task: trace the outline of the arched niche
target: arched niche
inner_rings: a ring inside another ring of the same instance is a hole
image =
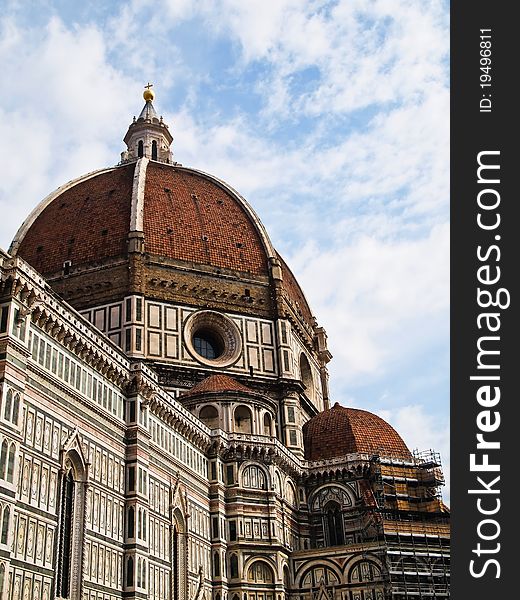
[[[234,432],[239,433],[251,434],[253,429],[253,425],[252,412],[246,405],[240,405],[235,408],[233,415]]]
[[[216,407],[212,405],[208,405],[201,408],[199,414],[199,418],[209,429],[214,429],[219,427],[219,413]]]

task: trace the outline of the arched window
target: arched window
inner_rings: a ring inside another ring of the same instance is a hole
[[[129,557],[127,561],[126,582],[126,586],[131,588],[134,584],[134,562],[132,557]]]
[[[5,565],[2,561],[2,563],[0,563],[0,594],[2,594],[4,585],[5,575]]]
[[[247,407],[242,405],[237,407],[234,412],[234,428],[235,432],[242,433],[252,433],[252,415],[250,409]]]
[[[340,506],[335,502],[330,502],[325,507],[324,513],[325,529],[327,533],[328,543],[329,546],[344,545],[344,538],[343,519]]]
[[[254,465],[250,465],[243,470],[242,477],[242,483],[243,487],[247,488],[258,489],[267,489],[267,485],[266,476],[262,469]]]
[[[219,417],[217,409],[213,406],[204,406],[200,411],[199,416],[200,420],[204,422],[205,425],[211,429],[217,428],[219,424]]]
[[[157,152],[157,143],[154,139],[154,141],[152,141],[152,160],[157,160],[158,153]]]
[[[7,465],[8,445],[7,441],[4,439],[1,447],[0,456],[0,478],[5,480],[6,476]]]
[[[16,453],[16,447],[14,443],[12,443],[9,452],[7,470],[7,476],[6,480],[11,483],[13,482],[14,470],[15,459]]]
[[[272,434],[272,420],[269,414],[265,413],[263,421],[263,431],[264,435],[269,436],[273,435]]]
[[[337,585],[341,582],[338,576],[332,569],[320,566],[318,567],[314,567],[305,572],[301,579],[300,588],[318,588],[322,582],[327,586]]]
[[[285,586],[286,591],[290,589],[290,574],[289,569],[287,565],[284,565],[283,570],[284,588]]]
[[[130,538],[134,538],[135,536],[135,511],[133,507],[128,508],[127,529],[127,537]]]
[[[10,388],[7,393],[5,406],[4,409],[4,417],[7,421],[11,419],[11,413],[13,397],[13,392]]]
[[[10,507],[6,506],[3,513],[1,533],[0,543],[5,545],[8,541],[9,526],[10,516]],[[1,593],[1,587],[0,590]]]
[[[238,558],[236,554],[232,554],[230,558],[230,577],[233,578],[237,578],[238,576]]]
[[[144,155],[144,147],[143,142],[142,140],[138,142],[138,157],[143,157]]]
[[[145,588],[146,588],[146,563],[145,559],[143,559],[142,564],[142,572],[141,577],[142,587]]]
[[[137,558],[137,575],[136,580],[137,587],[142,587],[142,562],[141,558]]]
[[[296,506],[296,497],[295,490],[292,484],[288,481],[286,484],[285,489],[285,498],[288,503],[293,506]]]
[[[70,592],[71,559],[72,545],[73,518],[74,488],[75,484],[71,470],[63,478],[61,500],[62,498],[60,533],[60,551],[58,555],[58,575],[57,580],[58,596],[64,598],[69,598]]]

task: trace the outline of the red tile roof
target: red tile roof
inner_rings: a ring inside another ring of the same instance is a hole
[[[144,194],[143,226],[145,237],[145,251],[150,254],[166,258],[263,276],[268,274],[267,253],[258,229],[240,201],[216,182],[196,172],[151,162],[147,165]],[[127,254],[127,242],[130,225],[132,190],[135,162],[82,180],[56,196],[40,213],[24,235],[18,250],[19,254],[44,275],[61,271],[64,262],[70,260],[74,268],[79,265]]]
[[[187,391],[182,394],[183,398],[191,396],[200,395],[213,392],[244,392],[249,394],[254,393],[254,391],[231,377],[223,374],[216,374],[208,377],[197,384]]]
[[[260,236],[251,219],[237,199],[215,183],[198,174],[150,162],[147,168],[144,207],[145,250],[149,253],[174,259],[260,275],[268,275],[267,256]]]
[[[129,228],[134,165],[127,165],[100,174],[80,182],[58,195],[37,217],[21,241],[18,254],[44,275],[62,271],[64,261],[70,261],[75,266],[127,254],[127,240]]]
[[[411,454],[403,440],[391,425],[376,415],[364,410],[343,407],[336,403],[331,409],[321,412],[306,423],[303,428],[305,452],[305,459],[314,460],[328,459],[343,456],[350,453],[374,453],[384,457],[411,459]]]

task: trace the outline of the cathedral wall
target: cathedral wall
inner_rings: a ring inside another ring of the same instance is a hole
[[[183,337],[183,331],[187,320],[196,310],[191,307],[168,304],[150,300],[137,296],[130,296],[120,302],[101,306],[82,312],[85,317],[126,352],[133,356],[153,359],[189,368],[197,367],[202,365],[188,348]],[[223,313],[236,324],[240,332],[242,349],[236,361],[226,368],[231,372],[250,376],[252,371],[255,375],[274,378],[278,376],[277,356],[273,321],[230,313]]]

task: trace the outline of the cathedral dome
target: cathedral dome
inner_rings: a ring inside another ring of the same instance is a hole
[[[11,245],[10,253],[19,255],[44,276],[57,293],[79,310],[116,302],[130,295],[141,295],[158,300],[228,311],[243,311],[267,318],[290,313],[312,339],[316,323],[303,293],[294,276],[274,248],[261,221],[246,200],[230,186],[216,177],[173,161],[170,147],[173,139],[167,125],[157,115],[152,103],[153,95],[145,93],[146,103],[139,117],[132,122],[124,139],[127,147],[118,166],[89,173],[65,184],[47,196],[33,211],[19,229]]]
[[[19,231],[15,240],[18,253],[46,277],[61,273],[65,262],[70,261],[72,269],[105,262],[111,258],[126,258],[129,248],[129,236],[134,233],[143,235],[144,253],[165,259],[186,262],[259,276],[267,275],[270,244],[261,224],[245,201],[225,184],[210,176],[190,168],[150,161],[146,165],[136,162],[95,172],[79,178],[55,191],[36,208]]]
[[[339,457],[352,453],[364,453],[377,454],[383,457],[406,459],[411,459],[411,453],[400,436],[391,425],[376,415],[367,411],[344,407],[336,403],[331,409],[323,411],[308,421],[303,428],[305,452],[305,458],[309,460],[319,460]]]

